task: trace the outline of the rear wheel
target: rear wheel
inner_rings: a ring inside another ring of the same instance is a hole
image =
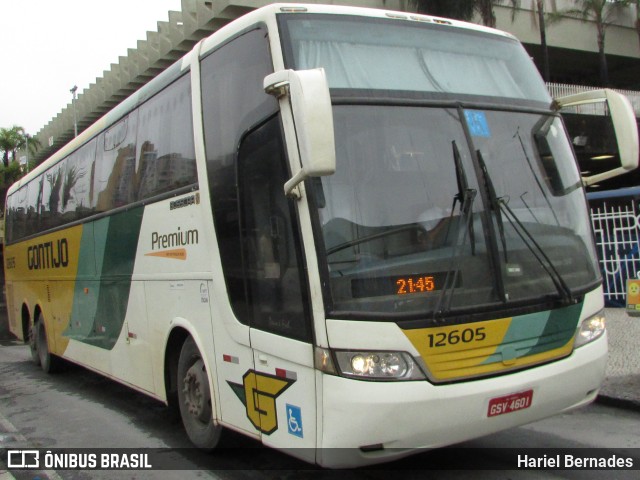
[[[61,360],[49,351],[47,335],[44,318],[40,313],[36,323],[36,348],[42,370],[47,373],[54,373],[59,369]]]
[[[222,427],[213,423],[212,405],[209,382],[206,367],[203,359],[193,339],[188,336],[182,347],[178,362],[177,377],[178,402],[183,425],[189,438],[193,444],[199,448],[208,450],[216,447],[219,441]]]
[[[39,355],[38,350],[38,344],[37,323],[33,323],[29,328],[28,333],[28,340],[30,348],[31,356],[32,360],[35,365],[40,366],[41,364]]]

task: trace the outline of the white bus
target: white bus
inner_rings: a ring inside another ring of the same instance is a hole
[[[323,467],[353,466],[390,460],[420,449],[444,446],[534,421],[592,402],[604,376],[607,349],[601,285],[581,178],[557,108],[521,44],[509,34],[459,22],[413,14],[332,6],[279,4],[255,10],[222,28],[9,189],[7,201],[6,286],[11,331],[31,346],[34,361],[50,372],[64,359],[100,373],[180,409],[186,432],[194,445],[207,449],[217,446],[222,428],[232,429]],[[638,166],[637,129],[628,103],[610,91],[590,95],[607,100],[618,137],[621,166],[613,175]]]

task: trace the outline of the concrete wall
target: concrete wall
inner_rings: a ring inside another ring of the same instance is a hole
[[[147,32],[146,39],[138,41],[137,49],[129,49],[127,56],[120,56],[118,64],[111,64],[96,81],[80,92],[75,103],[79,131],[84,130],[101,116],[191,49],[199,40],[206,37],[230,21],[251,10],[272,2],[268,0],[182,0],[182,12],[170,12],[168,21],[158,22],[157,32]],[[592,52],[597,51],[595,24],[591,22],[583,22],[575,18],[568,18],[548,28],[548,45],[569,49]],[[511,7],[496,5],[497,27],[512,33],[526,43],[539,44],[539,32],[532,0],[522,0],[513,20]],[[73,138],[74,130],[74,110],[71,102],[35,135],[43,146],[35,156],[36,161],[43,161]],[[640,54],[637,35],[634,28],[635,6],[621,12],[614,26],[610,27],[607,34],[607,52],[616,55],[637,58]],[[394,10],[413,10],[410,0],[387,0],[311,1],[307,3],[345,4]],[[573,2],[566,0],[548,0],[546,4],[549,11],[567,9]]]
[[[561,20],[547,25],[547,41],[549,46],[591,52],[598,52],[596,23],[591,20],[585,22],[577,17],[566,16]],[[614,7],[611,23],[606,32],[606,52],[610,54],[636,58],[640,57],[640,45],[635,28],[636,6]],[[503,5],[496,5],[495,10],[497,21],[497,28],[508,31],[513,34],[524,43],[540,44],[538,21],[534,0],[520,0],[519,7],[513,17],[513,9],[509,6],[511,2],[505,0]],[[575,2],[568,0],[545,0],[545,12],[562,12],[575,7]]]

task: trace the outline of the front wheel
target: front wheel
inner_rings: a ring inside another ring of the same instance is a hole
[[[178,362],[177,377],[178,396],[181,418],[187,434],[192,443],[199,448],[209,450],[214,448],[218,445],[222,427],[213,423],[212,405],[209,382],[206,367],[203,359],[193,339],[189,336],[182,346]]]

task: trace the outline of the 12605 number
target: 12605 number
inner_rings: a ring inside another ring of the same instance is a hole
[[[485,327],[479,327],[475,328],[455,329],[446,333],[442,332],[433,334],[428,334],[429,347],[431,348],[444,347],[448,345],[455,345],[461,343],[470,343],[486,339],[486,334]]]

